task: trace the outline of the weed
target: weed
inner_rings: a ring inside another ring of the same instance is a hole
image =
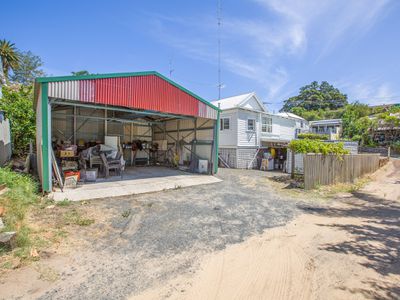
[[[71,224],[82,226],[87,226],[92,224],[96,221],[94,219],[84,218],[80,215],[76,209],[73,209],[64,214],[64,220],[66,225],[73,225]]]
[[[76,225],[83,226],[87,226],[92,224],[96,221],[94,219],[84,218],[80,218],[76,220]]]
[[[7,261],[3,263],[0,267],[0,269],[12,269],[13,267],[13,263],[11,261]]]
[[[129,217],[129,216],[131,213],[131,209],[129,209],[125,210],[122,214],[122,217],[125,218]]]
[[[72,202],[67,199],[65,199],[61,201],[57,201],[56,204],[58,206],[62,207],[69,206],[71,203]]]
[[[26,226],[24,226],[20,228],[16,236],[16,242],[17,246],[22,248],[27,247],[28,247],[31,245],[31,241],[30,236],[31,230]]]

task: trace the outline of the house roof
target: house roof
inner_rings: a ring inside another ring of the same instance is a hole
[[[275,114],[277,115],[290,118],[297,119],[305,121],[305,119],[295,114],[288,112],[283,112]]]
[[[342,119],[324,119],[326,120],[322,120],[310,121],[310,125],[331,125],[342,124]]]
[[[245,104],[250,98],[254,97],[255,99],[263,110],[263,111],[267,111],[266,110],[263,104],[257,96],[255,92],[250,92],[252,93],[248,93],[234,96],[214,101],[212,101],[212,104],[218,107],[218,104],[220,109],[225,110],[234,108],[238,108]]]

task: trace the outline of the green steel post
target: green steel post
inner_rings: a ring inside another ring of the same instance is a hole
[[[49,192],[51,188],[50,185],[51,176],[50,171],[50,167],[51,161],[50,163],[49,134],[49,122],[48,99],[48,82],[42,83],[41,92],[42,92],[41,97],[42,126],[42,184],[43,192]]]
[[[218,165],[219,147],[219,137],[220,129],[219,131],[220,121],[220,110],[218,110],[217,113],[217,121],[215,128],[216,128],[215,141],[215,157],[214,170],[214,174],[217,174],[218,170]]]

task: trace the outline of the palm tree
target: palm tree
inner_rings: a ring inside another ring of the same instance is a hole
[[[14,44],[4,39],[0,41],[0,55],[2,64],[3,72],[5,79],[8,83],[8,78],[10,69],[13,70],[17,69],[19,65],[20,61],[20,57],[17,49]]]

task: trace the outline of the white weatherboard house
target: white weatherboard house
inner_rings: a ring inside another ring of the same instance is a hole
[[[254,92],[246,94],[240,95],[219,100],[212,102],[214,105],[219,106],[222,111],[220,118],[219,152],[222,159],[232,168],[258,168],[264,152],[274,153],[277,157],[276,161],[277,167],[281,169],[284,161],[286,160],[287,146],[290,141],[295,138],[297,132],[302,131],[302,125],[305,132],[308,125],[307,121],[295,115],[291,116],[282,114],[272,114],[268,112],[263,104]]]

